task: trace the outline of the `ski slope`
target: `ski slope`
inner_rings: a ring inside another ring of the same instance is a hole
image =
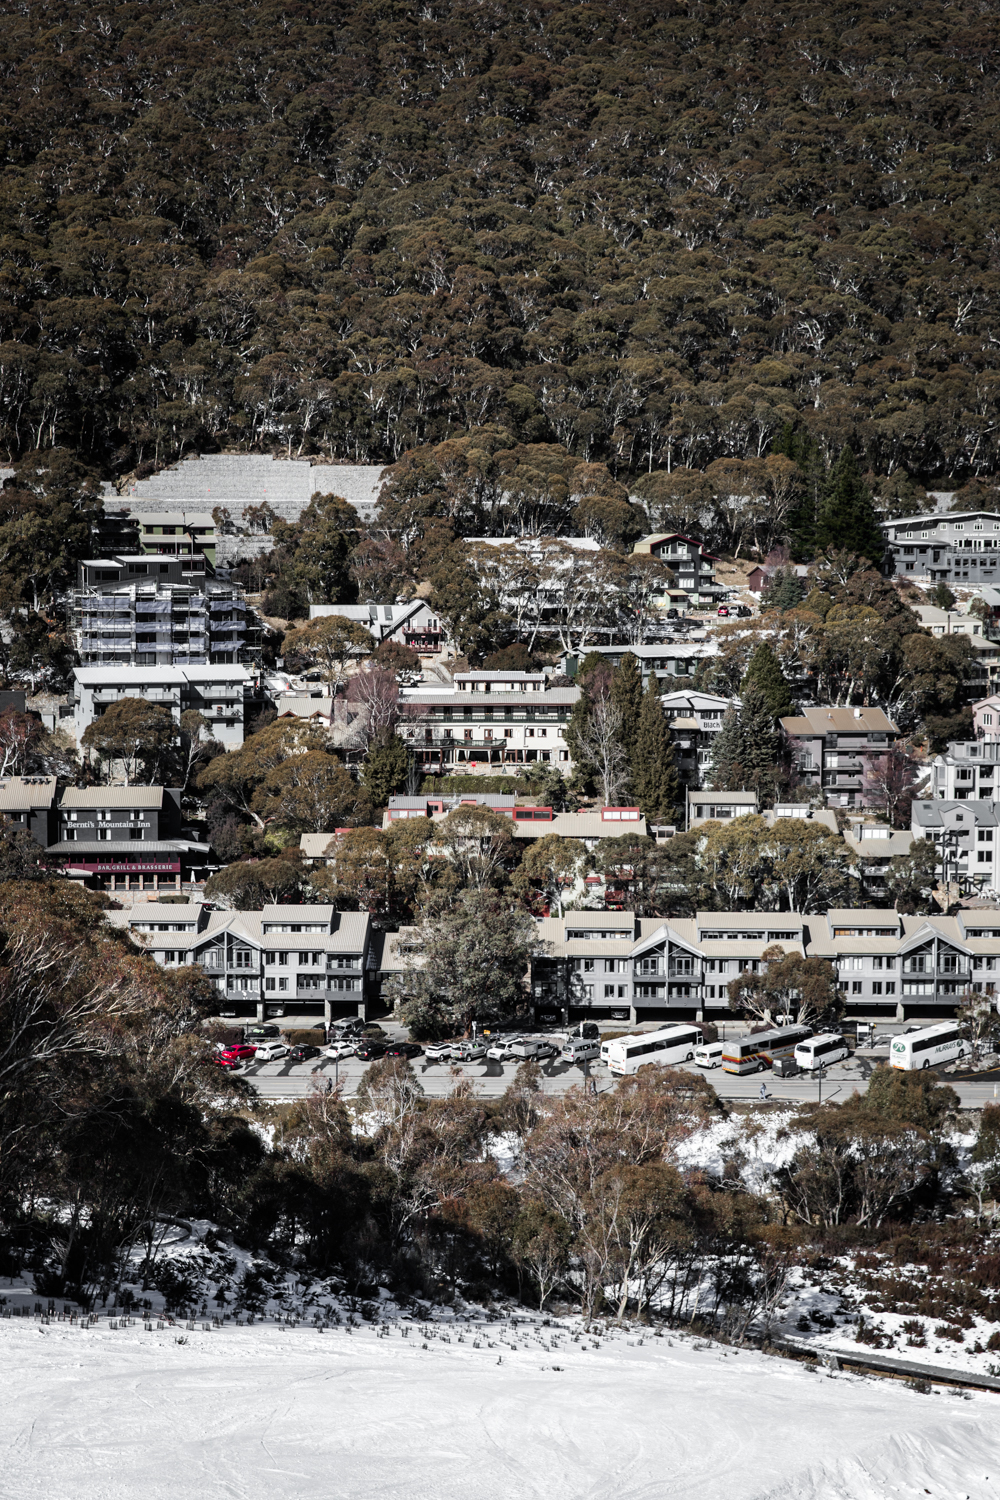
[[[360,1500],[673,1500],[925,1500],[981,1500],[1000,1495],[1000,1397],[937,1392],[923,1396],[897,1383],[809,1370],[791,1362],[677,1338],[625,1335],[579,1340],[540,1327],[520,1335],[458,1326],[426,1338],[416,1325],[397,1325],[380,1336],[369,1325],[349,1331],[260,1326],[189,1332],[8,1322],[0,1323],[0,1492],[6,1500]]]

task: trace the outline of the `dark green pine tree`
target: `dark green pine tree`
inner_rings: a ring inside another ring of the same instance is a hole
[[[862,478],[852,448],[845,446],[829,475],[816,523],[815,538],[817,550],[843,550],[865,557],[876,569],[881,566],[885,550],[884,537],[878,522],[872,495]]]
[[[778,738],[772,701],[764,688],[754,681],[741,688],[740,739],[740,766],[742,777],[740,785],[742,789],[756,791],[762,806],[773,802],[777,768]]]
[[[716,790],[742,790],[742,742],[739,711],[732,704],[725,714],[722,727],[713,742],[711,765],[709,775],[712,788]]]
[[[797,465],[805,480],[800,500],[789,514],[787,521],[788,537],[793,559],[800,562],[811,559],[819,549],[816,544],[816,525],[827,476],[820,446],[810,434],[787,423],[771,445],[770,452],[788,457]]]
[[[778,738],[770,700],[757,684],[750,682],[742,694],[740,710],[732,707],[727,711],[722,728],[715,741],[710,775],[713,789],[756,791],[763,805],[773,799],[778,747]]]
[[[371,742],[361,771],[361,781],[376,808],[385,807],[391,795],[399,791],[405,781],[408,768],[408,750],[398,734],[392,731],[385,731]]]
[[[785,677],[770,645],[764,642],[755,647],[740,686],[741,697],[745,697],[747,689],[754,686],[762,692],[772,708],[774,719],[795,714],[796,708],[789,682]]]
[[[611,691],[612,701],[622,714],[621,742],[631,768],[633,768],[634,756],[638,738],[643,701],[642,677],[639,662],[631,652],[626,652],[612,678]],[[634,777],[630,774],[630,783],[634,783]]]
[[[805,597],[805,591],[802,580],[797,576],[792,568],[779,567],[775,570],[761,594],[761,611],[776,610],[782,613],[799,605]]]
[[[681,789],[677,771],[672,737],[660,700],[660,686],[655,675],[651,672],[642,701],[638,731],[632,763],[632,785],[643,815],[650,823],[675,823],[677,807],[682,803]]]

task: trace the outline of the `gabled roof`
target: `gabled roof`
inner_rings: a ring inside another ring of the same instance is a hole
[[[55,776],[35,777],[12,776],[0,781],[0,812],[21,811],[50,806],[55,795],[57,778]]]
[[[68,788],[64,791],[59,808],[109,808],[160,809],[164,804],[164,786],[133,786],[122,787]]]

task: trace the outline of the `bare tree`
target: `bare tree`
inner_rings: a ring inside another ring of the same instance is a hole
[[[597,698],[592,707],[585,725],[578,735],[578,744],[583,757],[593,766],[600,781],[605,806],[618,805],[623,793],[628,773],[628,763],[622,741],[623,716],[621,710],[608,695]]]

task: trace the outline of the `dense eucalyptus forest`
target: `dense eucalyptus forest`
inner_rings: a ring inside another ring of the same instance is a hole
[[[416,7],[383,0],[158,0],[9,0],[2,6],[0,114],[4,145],[0,272],[0,447],[13,462],[36,449],[63,448],[107,477],[150,468],[192,448],[258,448],[376,463],[491,423],[520,443],[560,443],[581,461],[607,463],[617,476],[761,456],[791,421],[832,458],[849,442],[871,472],[939,484],[996,472],[1000,439],[998,5],[937,0],[832,0],[795,6],[631,0],[569,5],[562,0],[430,0]]]

